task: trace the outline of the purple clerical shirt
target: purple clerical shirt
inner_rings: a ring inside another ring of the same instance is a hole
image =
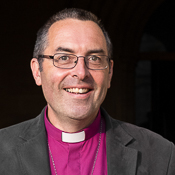
[[[92,124],[88,127],[82,130],[83,131],[85,132],[85,140],[77,143],[67,143],[62,141],[62,131],[53,126],[48,120],[47,116],[47,112],[45,110],[45,123],[47,134],[48,143],[50,148],[49,152],[51,172],[52,175],[92,175],[107,175],[107,166],[106,147],[106,143],[105,124],[104,119],[101,117],[100,110],[96,118]]]

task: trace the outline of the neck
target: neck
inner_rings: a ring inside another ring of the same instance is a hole
[[[82,117],[84,118],[79,119],[73,118],[61,117],[57,115],[56,115],[53,113],[48,109],[48,115],[47,115],[50,122],[53,125],[60,130],[65,131],[63,132],[73,133],[77,132],[89,126],[95,119],[97,115],[98,111],[92,116]]]

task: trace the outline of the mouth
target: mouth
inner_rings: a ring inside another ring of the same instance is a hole
[[[89,92],[90,90],[91,92],[91,89],[85,88],[65,88],[64,90],[70,93],[81,94],[85,94]]]

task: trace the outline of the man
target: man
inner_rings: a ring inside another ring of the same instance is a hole
[[[31,120],[0,130],[0,137],[1,141],[0,146],[0,174],[7,175],[17,174],[22,175],[55,175],[59,174],[106,175],[144,175],[148,174],[153,175],[175,175],[175,148],[173,144],[160,136],[145,129],[141,128],[119,121],[113,119],[100,107],[105,97],[111,81],[113,70],[113,60],[110,59],[112,47],[107,33],[96,16],[89,12],[79,9],[65,9],[52,17],[39,31],[34,51],[34,57],[31,61],[31,67],[34,78],[37,85],[42,87],[47,104],[39,116]]]

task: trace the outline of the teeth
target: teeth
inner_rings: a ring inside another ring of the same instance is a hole
[[[85,89],[79,88],[81,89],[77,88],[68,88],[70,89],[65,89],[67,92],[76,93],[78,94],[79,92],[81,94],[86,93],[90,90],[89,89]]]

